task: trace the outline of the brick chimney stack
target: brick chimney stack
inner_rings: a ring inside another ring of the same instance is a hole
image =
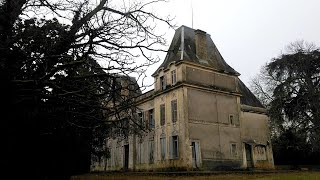
[[[201,30],[195,30],[195,37],[196,53],[197,57],[200,59],[206,60],[207,58],[207,45],[206,36],[206,32]]]

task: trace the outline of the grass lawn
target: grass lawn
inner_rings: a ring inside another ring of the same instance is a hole
[[[161,174],[151,175],[153,174],[145,175],[139,175],[139,173],[135,174],[133,173],[129,174],[125,173],[119,174],[87,174],[83,175],[75,176],[70,179],[75,180],[165,180],[182,180],[180,179],[187,180],[230,180],[234,180],[232,179],[239,180],[248,179],[271,180],[320,180],[320,172],[314,171],[304,171],[302,172],[290,172],[268,173],[254,173],[250,174],[244,173],[236,173],[230,172],[229,174],[201,175],[196,175],[198,176],[192,175],[188,176],[184,175],[168,174]]]

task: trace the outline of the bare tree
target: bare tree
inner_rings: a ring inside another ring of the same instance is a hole
[[[133,119],[135,109],[128,111],[129,107],[134,109],[134,100],[141,92],[135,81],[145,77],[145,68],[160,60],[151,53],[157,51],[164,52],[163,48],[166,43],[162,32],[158,31],[157,26],[161,24],[172,27],[170,17],[163,18],[150,11],[151,7],[158,3],[162,3],[162,0],[139,2],[135,1],[79,0],[75,1],[49,0],[18,0],[14,1],[6,0],[0,6],[0,44],[1,58],[0,67],[1,75],[4,79],[4,89],[7,101],[3,101],[8,111],[14,110],[18,113],[7,114],[8,135],[10,143],[7,150],[13,158],[7,163],[12,165],[22,160],[37,163],[51,164],[44,161],[47,153],[54,153],[58,145],[53,147],[49,142],[64,141],[72,134],[71,142],[80,133],[89,134],[91,139],[92,134],[101,135],[101,131],[110,129],[107,125],[112,124],[126,127],[125,123],[114,123],[114,119],[105,119],[111,116],[118,117],[125,116]],[[19,154],[19,149],[21,145],[32,147],[25,152],[34,155],[26,157]],[[47,173],[52,170],[36,166],[40,172]],[[41,148],[49,151],[40,152]],[[138,79],[132,80],[132,75]],[[61,146],[66,147],[67,143]],[[119,118],[118,121],[124,121]]]

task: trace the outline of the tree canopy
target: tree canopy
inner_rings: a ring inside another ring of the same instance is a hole
[[[284,141],[279,141],[280,136],[287,135],[291,133],[290,137],[299,137],[299,139],[292,138],[290,143],[295,144],[295,140],[303,143],[301,143],[300,151],[304,150],[308,150],[308,152],[320,152],[320,148],[319,144],[320,140],[320,133],[319,129],[320,125],[320,111],[318,107],[320,106],[320,49],[312,44],[299,41],[288,46],[288,51],[278,57],[273,59],[263,67],[262,74],[252,81],[252,88],[258,98],[262,99],[268,109],[269,114],[272,127],[273,125],[273,138],[277,140],[278,145],[286,145],[280,143]],[[307,143],[310,148],[305,149]]]
[[[156,26],[162,23],[171,28],[171,18],[158,16],[149,7],[163,0],[136,2],[138,1],[119,2],[104,0],[97,1],[83,0],[74,1],[44,0],[5,0],[0,5],[0,74],[4,81],[2,92],[6,132],[7,138],[7,156],[6,163],[8,168],[17,167],[23,162],[23,170],[32,172],[43,177],[56,174],[69,174],[88,170],[93,142],[103,147],[103,140],[112,123],[107,117],[111,114],[127,112],[122,108],[132,106],[132,99],[139,94],[140,89],[135,85],[137,80],[130,77],[144,78],[145,69],[159,60],[151,52],[162,51],[166,42],[162,32],[157,31]],[[127,85],[123,88],[121,79],[126,79]]]

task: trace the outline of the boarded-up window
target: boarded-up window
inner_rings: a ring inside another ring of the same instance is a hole
[[[170,145],[169,147],[170,159],[178,159],[179,157],[179,145],[178,145],[179,143],[178,136],[173,136],[171,137],[170,138]]]
[[[255,154],[256,160],[267,160],[266,153],[266,147],[262,145],[257,145],[255,148]]]
[[[176,122],[177,120],[177,100],[173,100],[172,102],[171,100],[171,110],[172,118],[172,122]]]
[[[152,164],[154,163],[154,140],[150,140],[149,143],[149,163]]]
[[[161,160],[164,160],[166,156],[166,138],[164,137],[162,138],[160,138],[160,148],[161,156]]]
[[[160,106],[160,124],[162,127],[165,123],[165,105],[163,104],[161,105]]]

